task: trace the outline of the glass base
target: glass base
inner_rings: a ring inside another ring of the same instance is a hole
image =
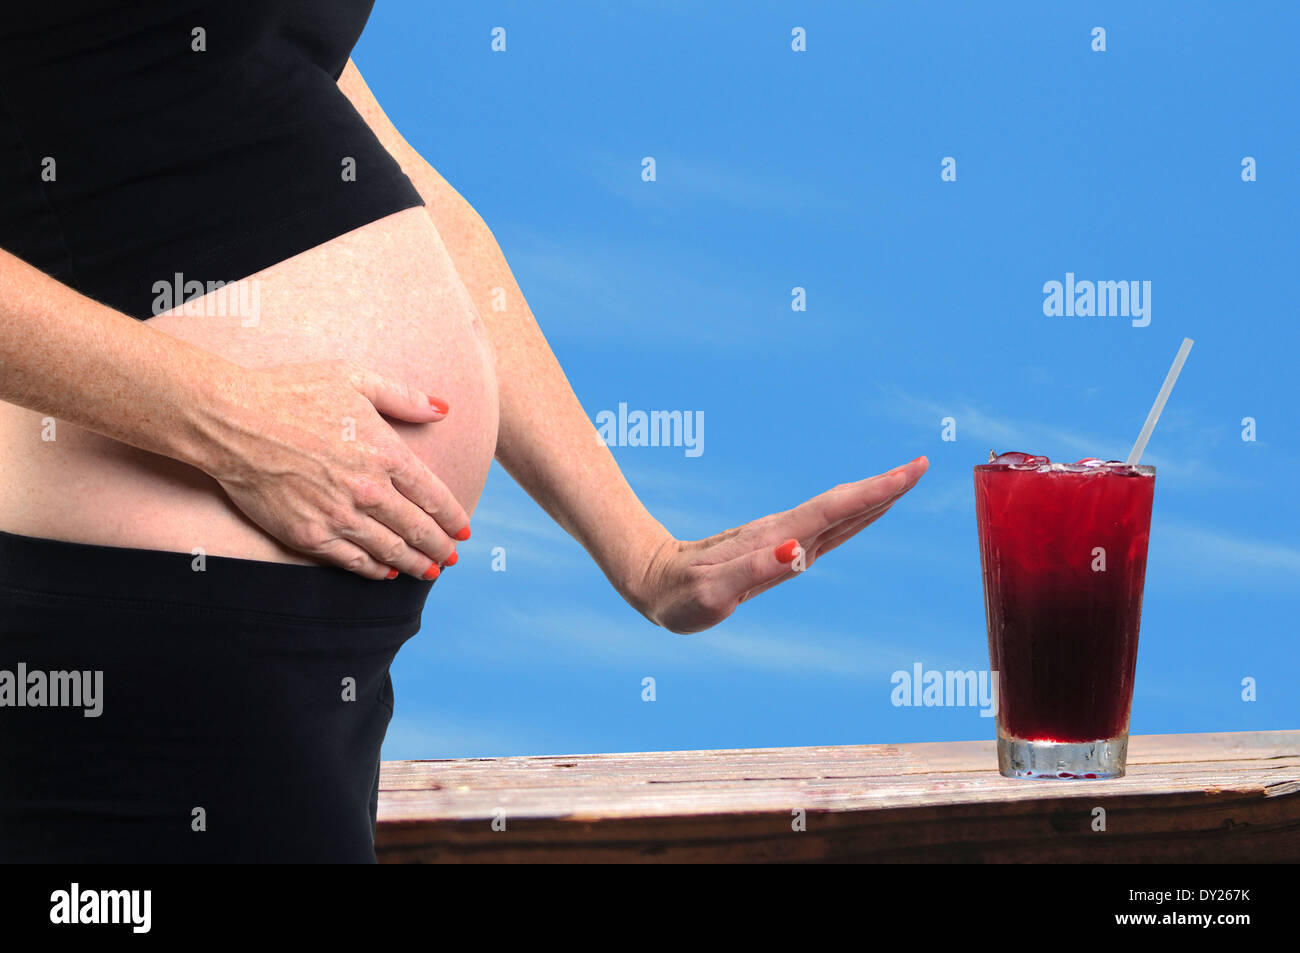
[[[1003,736],[1000,731],[997,742],[999,770],[1004,777],[1041,780],[1086,780],[1119,778],[1125,775],[1128,734],[1109,739],[1085,742],[1067,743],[1028,740]]]

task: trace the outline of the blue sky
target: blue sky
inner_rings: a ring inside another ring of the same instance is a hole
[[[889,697],[895,669],[988,667],[970,469],[991,447],[1044,453],[1055,459],[1125,456],[1183,336],[1197,342],[1144,460],[1159,467],[1132,727],[1135,733],[1298,728],[1300,535],[1295,278],[1300,162],[1294,46],[1300,11],[1293,3],[995,4],[917,3],[379,2],[353,57],[397,127],[488,221],[589,415],[619,407],[704,412],[704,454],[688,458],[680,447],[617,447],[616,456],[644,502],[680,538],[701,538],[926,453],[932,470],[884,520],[710,632],[684,637],[658,630],[622,603],[584,553],[495,467],[459,564],[431,593],[422,628],[393,665],[398,704],[384,756],[400,758],[952,740],[989,737],[993,726],[973,708],[894,708]],[[1043,315],[1044,281],[1078,279],[1151,281],[1151,321]],[[957,419],[957,441],[941,441],[941,417]],[[793,287],[807,288],[807,312],[790,310]],[[507,52],[490,51],[491,29],[505,27]],[[789,49],[794,26],[807,29],[807,52]],[[641,678],[656,679],[657,702],[641,701]],[[657,181],[641,181],[642,157],[655,157]],[[1258,700],[1240,700],[1244,677],[1258,680]],[[1244,156],[1256,158],[1257,182],[1241,181]],[[957,181],[940,181],[942,159],[956,159]],[[1242,417],[1256,418],[1257,440],[1242,441]],[[505,548],[506,572],[491,571],[491,549]],[[1093,27],[1106,28],[1106,52],[1091,50]]]

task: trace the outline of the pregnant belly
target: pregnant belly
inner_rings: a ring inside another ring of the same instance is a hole
[[[334,359],[351,360],[448,400],[451,410],[446,420],[432,424],[393,423],[395,429],[471,514],[477,504],[495,450],[498,408],[494,361],[486,333],[434,225],[423,208],[412,208],[381,219],[249,277],[234,294],[229,287],[148,320],[150,325],[249,368]],[[188,552],[201,547],[207,554],[310,564],[316,560],[285,548],[246,519],[229,501],[216,482],[201,471],[58,421],[52,434],[38,414],[0,402],[0,529],[19,534],[96,544]]]

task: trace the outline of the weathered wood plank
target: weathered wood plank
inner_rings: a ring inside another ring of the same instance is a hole
[[[1128,778],[1101,782],[1015,781],[998,776],[992,742],[727,750],[393,762],[382,765],[377,851],[381,861],[911,861],[961,860],[1248,861],[1300,860],[1300,731],[1195,735],[1139,736],[1131,739]],[[1092,830],[1096,807],[1106,811],[1106,831]],[[795,810],[805,812],[806,831],[791,830]],[[495,813],[504,812],[506,831],[492,830]]]

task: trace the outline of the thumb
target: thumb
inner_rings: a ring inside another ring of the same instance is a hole
[[[742,598],[755,590],[760,590],[780,581],[793,572],[801,572],[806,566],[806,554],[796,539],[790,539],[775,547],[767,546],[736,558],[720,565],[718,580],[722,585]]]
[[[446,401],[405,383],[368,370],[360,370],[354,377],[353,384],[375,407],[381,414],[401,420],[420,423],[441,420],[449,413],[449,406]]]

